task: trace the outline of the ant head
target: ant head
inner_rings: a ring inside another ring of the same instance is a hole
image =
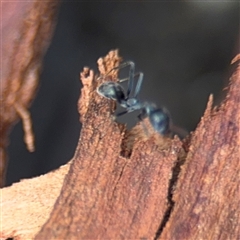
[[[119,99],[125,99],[124,89],[118,83],[112,82],[106,82],[102,84],[97,88],[97,93],[102,96],[106,98],[107,98],[119,101]]]

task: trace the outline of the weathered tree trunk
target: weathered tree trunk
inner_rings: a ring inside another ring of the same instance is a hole
[[[140,123],[128,133],[124,126],[113,121],[111,115],[114,111],[115,103],[98,95],[95,90],[98,85],[109,79],[116,81],[117,77],[115,71],[106,80],[106,73],[120,62],[117,51],[112,51],[104,58],[99,60],[100,77],[95,76],[92,70],[85,68],[81,76],[83,86],[79,108],[83,125],[78,145],[70,168],[64,167],[66,174],[60,194],[53,208],[48,207],[49,218],[45,210],[46,222],[34,239],[172,239],[238,239],[240,235],[240,109],[240,65],[237,66],[231,78],[226,98],[219,108],[212,109],[212,95],[210,98],[205,112],[195,132],[185,140],[181,141],[176,137],[172,139],[158,135],[150,130],[147,137]],[[42,190],[47,186],[44,176],[39,178],[40,187],[33,193],[18,193],[28,197],[31,204],[35,196],[41,195],[41,199],[47,199],[51,189]],[[53,190],[60,188],[64,174],[62,169],[47,175]],[[11,203],[11,189],[26,185],[26,191],[32,179],[2,190],[8,193],[8,198],[5,202]],[[40,205],[35,215],[24,216],[36,221],[45,207]],[[10,230],[6,233],[3,228],[4,237],[10,237]],[[54,197],[49,198],[53,202]]]

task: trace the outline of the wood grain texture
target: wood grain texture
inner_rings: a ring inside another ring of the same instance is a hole
[[[201,239],[208,240],[240,239],[240,66],[239,63],[231,78],[227,91],[227,95],[223,103],[217,108],[212,109],[212,96],[210,96],[206,111],[193,135],[190,145],[191,146],[187,155],[186,161],[182,168],[173,199],[175,203],[173,212],[163,232],[159,238],[163,240],[169,239],[173,240],[182,239]]]
[[[154,238],[169,206],[168,198],[170,182],[172,175],[172,169],[177,162],[182,143],[178,139],[174,139],[164,150],[158,145],[156,140],[157,136],[153,136],[146,140],[137,142],[133,147],[131,157],[127,158],[121,155],[122,149],[122,142],[125,136],[126,130],[123,126],[113,121],[110,114],[113,110],[113,102],[98,95],[95,90],[97,85],[101,84],[102,81],[106,81],[105,77],[99,78],[94,77],[93,82],[91,96],[83,123],[80,140],[69,172],[66,178],[62,189],[61,194],[56,203],[50,218],[35,239],[125,239]],[[113,51],[99,62],[100,66],[101,76],[103,76],[119,62],[118,58],[117,51]],[[107,77],[116,81],[114,74]]]
[[[39,225],[35,225],[34,230],[39,229],[42,223],[47,220],[34,239],[164,239],[182,239],[186,240],[197,239],[238,239],[240,235],[240,196],[240,115],[239,111],[240,93],[240,68],[238,57],[235,63],[235,69],[230,81],[225,100],[219,107],[212,108],[212,96],[210,96],[206,110],[195,132],[182,141],[177,138],[171,139],[149,131],[150,135],[146,137],[140,123],[128,133],[123,125],[117,123],[111,118],[115,108],[115,102],[101,97],[96,93],[96,87],[106,80],[117,81],[117,72],[112,72],[112,75],[106,76],[107,72],[113,67],[118,65],[120,60],[117,51],[111,51],[108,55],[98,61],[100,76],[95,75],[92,70],[85,68],[81,75],[83,84],[82,95],[78,106],[83,125],[80,138],[70,168],[66,166],[59,170],[28,181],[37,184],[36,189],[29,187],[26,181],[2,190],[2,196],[5,190],[8,197],[1,203],[8,209],[10,216],[15,212],[21,215],[20,205],[26,221],[20,225],[17,217],[16,222],[6,221],[9,226],[3,226],[2,236],[25,240],[25,235],[19,235],[27,232],[32,239],[35,233],[29,232],[29,222],[36,222],[40,215]],[[48,204],[41,204],[48,199],[52,201]],[[13,201],[12,198],[19,199],[19,202]],[[40,213],[45,213],[44,218]],[[48,186],[45,180],[49,181]],[[145,123],[148,126],[147,119]]]

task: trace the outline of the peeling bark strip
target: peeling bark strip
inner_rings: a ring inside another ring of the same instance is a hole
[[[0,187],[4,186],[7,162],[6,158],[6,150],[8,143],[8,137],[9,131],[13,124],[20,118],[23,122],[24,134],[25,132],[24,140],[29,151],[34,151],[34,137],[32,129],[31,118],[30,114],[28,110],[30,104],[35,95],[38,84],[39,72],[44,54],[49,44],[56,20],[57,11],[59,0],[45,1],[33,0],[35,1],[1,1],[0,9],[2,14],[1,35],[2,39],[0,65],[1,69],[0,82],[1,86],[0,97],[0,181]]]
[[[83,123],[80,140],[69,172],[65,179],[62,190],[49,219],[35,239],[135,239],[154,239],[169,207],[168,198],[173,169],[176,164],[182,149],[180,139],[174,139],[163,149],[157,140],[158,136],[153,136],[148,139],[139,141],[135,140],[130,158],[121,157],[122,144],[126,131],[125,127],[113,121],[110,114],[114,111],[114,102],[99,96],[96,92],[96,87],[104,81],[111,79],[116,82],[116,71],[106,78],[106,73],[119,64],[120,59],[117,51],[111,51],[106,57],[99,60],[100,77],[94,77],[93,72],[85,68],[82,77],[84,87],[82,91],[83,94],[79,104],[79,109],[82,114]]]
[[[173,196],[175,207],[165,228],[160,236],[162,240],[196,239],[213,240],[240,239],[240,62],[238,66],[231,78],[226,98],[219,108],[212,109],[212,97],[211,95],[204,115],[199,125],[193,135],[190,148],[185,163],[182,168],[175,192]],[[240,55],[234,59],[239,59]]]

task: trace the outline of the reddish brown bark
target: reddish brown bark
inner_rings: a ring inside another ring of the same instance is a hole
[[[104,78],[95,78],[88,81],[94,81],[90,93],[91,97],[88,105],[88,109],[84,117],[80,140],[69,173],[66,178],[60,195],[49,220],[44,226],[41,232],[37,235],[36,239],[115,239],[123,238],[127,239],[148,238],[155,236],[160,224],[169,205],[168,199],[170,180],[172,176],[172,169],[176,165],[181,149],[181,142],[177,139],[173,140],[164,150],[158,145],[157,136],[153,136],[149,139],[135,143],[130,159],[121,156],[122,148],[122,142],[126,132],[125,128],[112,120],[111,113],[113,110],[111,101],[104,99],[97,94],[95,90],[97,85],[104,81]],[[120,61],[116,52],[111,52],[108,56],[100,61],[101,76],[103,76]],[[110,76],[115,80],[115,76]]]
[[[22,1],[8,2],[6,1],[1,3],[2,22],[1,29],[2,39],[1,66],[1,77],[0,81],[1,85],[0,100],[1,109],[0,114],[0,187],[4,185],[5,174],[6,170],[6,148],[8,144],[8,133],[12,125],[21,117],[25,134],[24,139],[29,151],[34,151],[34,138],[32,130],[31,118],[28,109],[31,102],[35,95],[38,82],[39,72],[43,56],[48,45],[55,25],[56,9],[59,0],[47,1],[35,1]]]
[[[240,109],[240,64],[236,69],[231,78],[226,98],[220,107],[212,109],[212,95],[205,112],[195,132],[182,143],[178,138],[171,139],[162,137],[149,130],[150,136],[146,136],[140,124],[127,133],[125,127],[113,121],[111,114],[114,110],[114,102],[99,96],[95,91],[97,86],[107,79],[106,73],[120,62],[116,51],[112,51],[103,59],[99,60],[100,77],[96,77],[93,72],[86,68],[81,75],[84,87],[79,107],[83,124],[81,135],[70,169],[66,176],[59,196],[48,219],[34,239],[185,239],[238,239],[240,235],[239,225],[240,211],[240,147]],[[46,182],[39,177],[39,188],[35,191],[28,195],[30,203],[38,201],[33,197],[41,195],[41,199],[47,199],[50,193],[45,190]],[[51,183],[51,188],[55,189],[55,198],[59,193],[58,175],[61,183],[64,173],[59,170],[54,173],[50,173],[46,175]],[[37,210],[38,215],[27,214],[23,216],[32,221],[37,221],[37,216],[46,209],[43,203]],[[18,237],[24,239],[23,235],[17,234],[12,229],[5,233],[3,228],[4,237]],[[10,201],[11,192],[16,194],[16,188],[21,189],[24,183],[14,184],[14,189],[8,188],[9,197],[6,203]],[[116,81],[116,72],[107,78]],[[20,198],[28,193],[22,191],[17,194]],[[16,212],[17,204],[8,209]],[[48,206],[47,215],[52,207]],[[66,173],[68,169],[64,167]]]
[[[184,239],[240,239],[240,65],[239,63],[230,80],[226,98],[220,107],[212,109],[212,96],[210,97],[206,111],[199,125],[193,135],[186,161],[182,168],[173,198],[175,203],[173,212],[163,232],[159,238],[163,240],[168,239]],[[234,59],[237,61],[240,55]]]
[[[182,156],[181,143],[178,139],[172,140],[163,150],[158,144],[154,135],[146,141],[137,141],[133,146],[131,157],[127,159],[120,156],[126,130],[112,121],[109,115],[112,109],[109,101],[100,97],[94,92],[96,82],[102,83],[100,79],[94,80],[90,100],[83,123],[83,128],[72,166],[66,178],[60,195],[50,218],[36,238],[41,239],[48,237],[52,239],[139,239],[143,238],[150,239],[238,239],[239,233],[240,191],[239,187],[240,159],[239,143],[240,112],[240,68],[238,67],[232,77],[226,98],[220,107],[212,110],[212,98],[211,96],[205,113],[197,129],[193,134],[185,163],[182,167],[175,191],[173,184],[176,179],[177,167]],[[108,64],[109,59],[104,59],[103,65]],[[111,68],[106,68],[102,74],[106,73]],[[170,197],[174,189],[173,199]]]

